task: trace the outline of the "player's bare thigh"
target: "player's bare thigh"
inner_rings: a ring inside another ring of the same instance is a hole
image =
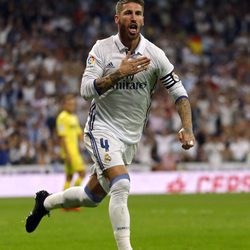
[[[105,175],[108,179],[110,181],[116,177],[120,175],[127,174],[128,174],[128,172],[126,168],[124,167],[126,166],[120,165],[118,166],[116,166],[106,169],[104,173],[105,173]]]
[[[94,175],[91,175],[89,180],[87,184],[87,186],[91,191],[93,193],[99,197],[102,198],[104,198],[107,194],[100,184],[96,174],[92,174]],[[120,166],[116,166],[106,169],[104,172],[104,173],[107,179],[110,181],[116,177],[120,175],[127,174],[128,172],[124,165],[118,165]]]

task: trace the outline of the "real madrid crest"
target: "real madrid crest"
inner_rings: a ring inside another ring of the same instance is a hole
[[[106,164],[107,163],[111,161],[111,158],[109,154],[107,152],[104,156],[104,160]]]

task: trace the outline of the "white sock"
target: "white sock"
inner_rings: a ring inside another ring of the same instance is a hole
[[[130,217],[127,204],[128,196],[130,188],[130,183],[129,179],[121,179],[119,180],[113,184],[110,190],[110,194],[111,196],[109,206],[109,213],[114,233],[114,235],[118,248],[118,250],[132,250],[132,248],[130,242]]]
[[[70,188],[69,188],[64,191],[56,193],[50,195],[45,199],[44,204],[45,209],[49,211],[53,209],[60,208],[71,208],[83,206],[84,207],[94,207],[98,206],[98,205],[101,200],[101,199],[93,195],[87,187],[83,188],[84,187],[72,187]]]

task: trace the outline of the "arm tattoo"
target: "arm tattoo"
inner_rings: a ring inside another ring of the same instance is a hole
[[[182,123],[183,128],[190,129],[192,132],[192,115],[190,103],[188,99],[186,98],[182,98],[177,101],[176,106],[178,112]]]
[[[107,76],[96,79],[95,85],[96,89],[97,87],[98,93],[102,94],[104,93],[116,84],[119,80],[123,78],[123,77],[119,70],[115,71],[115,72],[108,75]]]

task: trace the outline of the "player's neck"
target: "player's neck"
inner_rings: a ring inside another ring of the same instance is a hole
[[[74,113],[73,112],[67,109],[65,109],[63,110],[70,114]]]
[[[140,36],[139,36],[135,39],[131,39],[123,37],[120,34],[120,39],[123,45],[127,47],[129,50],[129,52],[130,50],[133,54],[138,45],[140,41]]]

